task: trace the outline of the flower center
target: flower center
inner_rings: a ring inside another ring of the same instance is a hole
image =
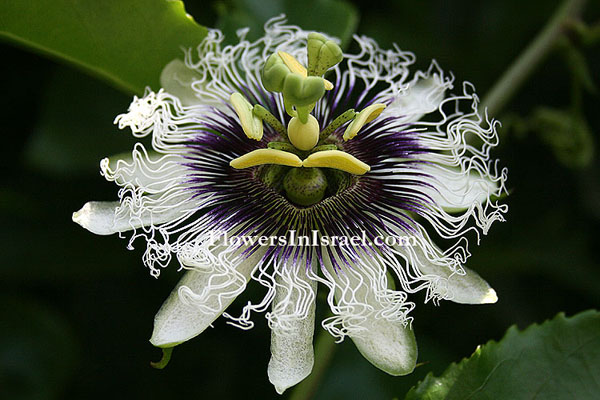
[[[263,136],[263,121],[279,133],[283,141],[267,143],[267,148],[258,149],[238,157],[230,162],[231,167],[239,169],[263,165],[260,174],[261,180],[268,186],[285,194],[288,199],[296,205],[309,206],[318,203],[328,194],[337,193],[349,186],[350,175],[363,175],[369,171],[370,167],[350,154],[338,149],[337,145],[326,141],[339,128],[348,123],[343,137],[344,141],[354,138],[363,126],[377,117],[385,109],[385,104],[372,104],[358,113],[351,109],[344,112],[321,131],[318,120],[311,113],[326,91],[333,89],[333,84],[321,76],[343,60],[342,50],[337,44],[318,33],[310,33],[307,40],[307,69],[291,55],[282,51],[270,55],[264,65],[261,78],[264,89],[282,96],[286,113],[291,117],[286,129],[282,123],[264,107],[258,104],[253,106],[241,93],[233,93],[229,99],[239,119],[241,127],[248,138],[261,141]]]
[[[256,176],[258,180],[275,192],[283,196],[289,201],[297,206],[306,207],[312,206],[329,197],[339,194],[357,181],[357,176],[336,168],[322,167],[296,167],[274,163],[261,165],[258,170]],[[323,153],[336,150],[342,145],[335,137],[331,136],[326,139],[319,141],[319,144],[309,151],[299,151],[292,143],[282,142],[270,142],[267,148],[280,150],[284,153],[294,153],[308,160],[307,154]]]
[[[312,206],[329,197],[334,196],[342,192],[351,186],[355,180],[352,175],[340,170],[325,168],[295,168],[272,164],[267,164],[260,167],[258,174],[258,179],[265,185],[277,193],[283,196],[289,201],[297,206],[306,207]]]

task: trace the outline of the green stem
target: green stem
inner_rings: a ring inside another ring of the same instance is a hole
[[[326,330],[321,330],[316,340],[315,347],[315,361],[312,373],[304,380],[295,387],[290,395],[289,400],[308,400],[312,398],[318,388],[333,357],[333,354],[336,348],[335,339]]]
[[[542,30],[529,45],[510,66],[503,75],[496,83],[484,98],[481,104],[483,109],[487,108],[488,112],[491,116],[497,115],[536,68],[544,59],[554,46],[557,40],[562,34],[565,23],[570,19],[578,17],[582,9],[585,4],[586,0],[565,0]]]
[[[168,347],[170,348],[161,348],[162,352],[162,356],[160,360],[157,362],[150,362],[150,364],[153,368],[158,369],[164,369],[170,361],[172,352],[173,351],[173,347]]]

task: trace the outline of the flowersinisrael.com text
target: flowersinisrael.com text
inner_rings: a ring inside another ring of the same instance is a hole
[[[301,235],[295,230],[290,230],[287,235],[280,236],[250,235],[235,235],[229,236],[227,232],[211,231],[210,236],[212,243],[221,242],[225,245],[232,246],[240,246],[238,245],[252,246],[257,244],[261,246],[364,246],[372,244],[379,246],[384,245],[393,246],[397,245],[402,246],[415,246],[417,242],[415,237],[411,236],[392,235],[368,237],[366,231],[362,231],[361,235],[351,236],[333,236],[323,235],[317,230],[312,230],[309,235]]]

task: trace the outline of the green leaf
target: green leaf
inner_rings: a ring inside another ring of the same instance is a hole
[[[542,399],[546,400],[559,399],[597,399],[600,392],[600,312],[591,310],[567,319],[563,313],[540,325],[535,324],[520,332],[515,326],[511,327],[500,342],[491,341],[476,350],[473,355],[457,364],[451,364],[439,379],[430,374],[407,394],[405,400],[445,400],[508,399],[512,400],[529,399]]]
[[[533,111],[529,124],[533,128],[539,136],[542,141],[551,148],[558,160],[564,165],[571,168],[583,168],[589,165],[593,159],[594,153],[594,141],[592,132],[587,123],[583,114],[575,110],[563,110],[540,106]]]
[[[40,100],[42,105],[35,127],[24,149],[24,161],[28,167],[47,176],[68,177],[91,175],[98,176],[100,159],[108,156],[130,150],[137,141],[128,131],[120,131],[113,123],[114,117],[126,111],[131,99],[119,92],[87,76],[64,67],[58,67],[53,73]]]
[[[146,86],[159,88],[159,79],[162,68],[173,59],[182,56],[182,48],[196,47],[206,35],[207,30],[193,21],[186,13],[182,1],[154,0],[109,0],[95,1],[73,0],[30,0],[26,1],[0,1],[0,37],[83,68],[94,75],[104,78],[120,89],[141,94]]]
[[[267,20],[281,14],[285,14],[289,24],[299,25],[302,29],[322,32],[341,39],[343,46],[347,45],[358,24],[359,16],[355,6],[344,0],[308,0],[304,1],[290,0],[233,0],[218,3],[217,12],[221,16],[216,26],[224,32],[229,43],[235,40],[235,30],[249,26],[250,31],[247,37],[251,40],[255,40],[262,36],[264,31],[263,26]]]

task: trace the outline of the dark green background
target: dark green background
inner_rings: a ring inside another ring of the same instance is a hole
[[[163,371],[152,370],[148,363],[161,355],[148,343],[154,314],[177,280],[176,268],[169,268],[155,281],[141,263],[143,243],[127,252],[125,239],[95,236],[71,222],[71,214],[89,200],[116,200],[116,187],[98,175],[100,158],[128,150],[134,141],[111,124],[116,115],[126,110],[132,97],[66,66],[4,44],[2,48],[2,145],[0,195],[0,397],[9,399],[204,398],[278,398],[265,375],[269,354],[269,331],[263,317],[256,314],[254,330],[242,331],[217,320],[214,329],[175,349],[171,364]],[[381,399],[402,398],[409,388],[431,371],[440,374],[449,363],[470,355],[478,344],[501,337],[510,325],[524,326],[550,318],[561,310],[570,315],[600,304],[600,267],[597,254],[600,213],[600,163],[596,155],[588,165],[577,168],[562,163],[542,138],[544,133],[505,126],[501,130],[502,144],[495,154],[509,170],[508,222],[494,225],[479,247],[473,241],[468,266],[480,272],[498,292],[500,300],[496,305],[478,306],[423,304],[423,294],[413,296],[418,305],[413,314],[422,365],[409,377],[393,378],[371,366],[356,350],[349,339],[339,345],[316,399]],[[360,16],[358,32],[375,38],[384,48],[394,43],[417,54],[417,67],[425,68],[434,57],[445,71],[453,71],[457,81],[470,80],[482,96],[543,25],[559,3],[555,1],[490,0],[478,2],[464,1],[354,1]],[[566,109],[570,103],[572,73],[559,52],[553,52],[498,118],[505,122],[527,117],[541,105]],[[204,26],[228,26],[249,12],[236,2],[186,1],[187,10]],[[600,127],[598,95],[584,94],[582,108],[597,146]],[[600,84],[600,59],[597,46],[582,49],[596,84]],[[296,6],[290,20],[313,20],[320,10]],[[254,284],[232,307],[238,311],[248,298],[258,299],[264,289]],[[599,21],[599,2],[591,2],[583,18],[589,22]],[[257,13],[264,18],[270,10],[260,9]],[[324,314],[325,304],[321,301],[319,313]]]

